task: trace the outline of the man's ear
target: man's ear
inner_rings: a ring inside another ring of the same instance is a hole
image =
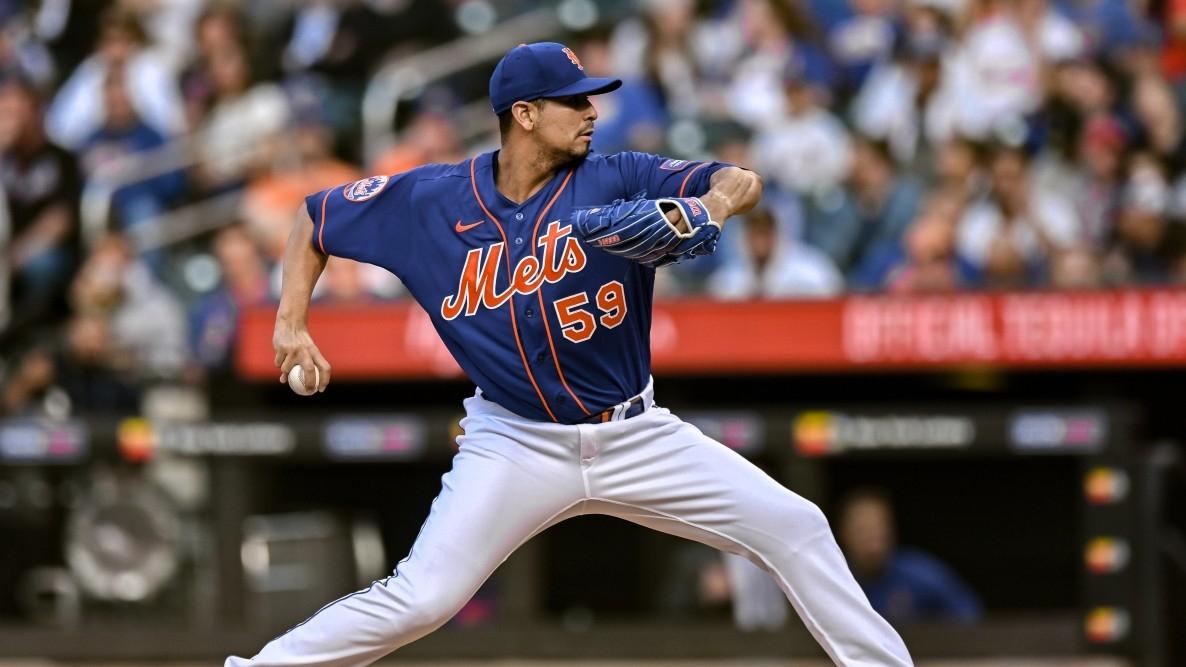
[[[539,113],[539,105],[534,102],[519,101],[514,103],[511,109],[513,119],[520,127],[526,131],[532,131],[538,121]]]

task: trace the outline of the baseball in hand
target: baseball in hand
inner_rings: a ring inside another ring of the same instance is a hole
[[[305,379],[304,370],[301,365],[297,364],[292,367],[288,374],[287,379],[288,384],[293,391],[298,394],[304,396],[308,396],[317,392],[319,384],[319,371],[317,367],[313,365],[313,384],[312,389],[307,389],[305,385]]]

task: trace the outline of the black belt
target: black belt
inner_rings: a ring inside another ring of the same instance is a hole
[[[603,423],[612,421],[613,415],[618,406],[614,406],[601,412],[592,414],[585,418],[578,421],[578,423],[587,423],[592,424]],[[630,404],[625,411],[621,419],[628,419],[641,414],[647,409],[641,395],[630,399]]]

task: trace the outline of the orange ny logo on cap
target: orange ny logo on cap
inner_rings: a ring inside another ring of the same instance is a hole
[[[584,69],[579,59],[573,51],[570,48],[566,47],[562,50],[567,56],[571,62],[583,71]]]

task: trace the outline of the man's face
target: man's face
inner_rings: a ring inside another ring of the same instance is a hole
[[[2,84],[0,88],[0,151],[8,150],[16,143],[27,130],[36,113],[35,106],[30,96],[17,85],[13,84]]]
[[[892,518],[889,508],[877,499],[862,499],[854,502],[848,507],[842,518],[839,534],[840,539],[853,567],[860,575],[867,576],[880,572],[888,560],[894,545]]]
[[[599,115],[587,96],[574,96],[542,100],[538,105],[538,116],[535,128],[536,139],[547,152],[569,159],[581,158],[589,154],[594,124]]]

